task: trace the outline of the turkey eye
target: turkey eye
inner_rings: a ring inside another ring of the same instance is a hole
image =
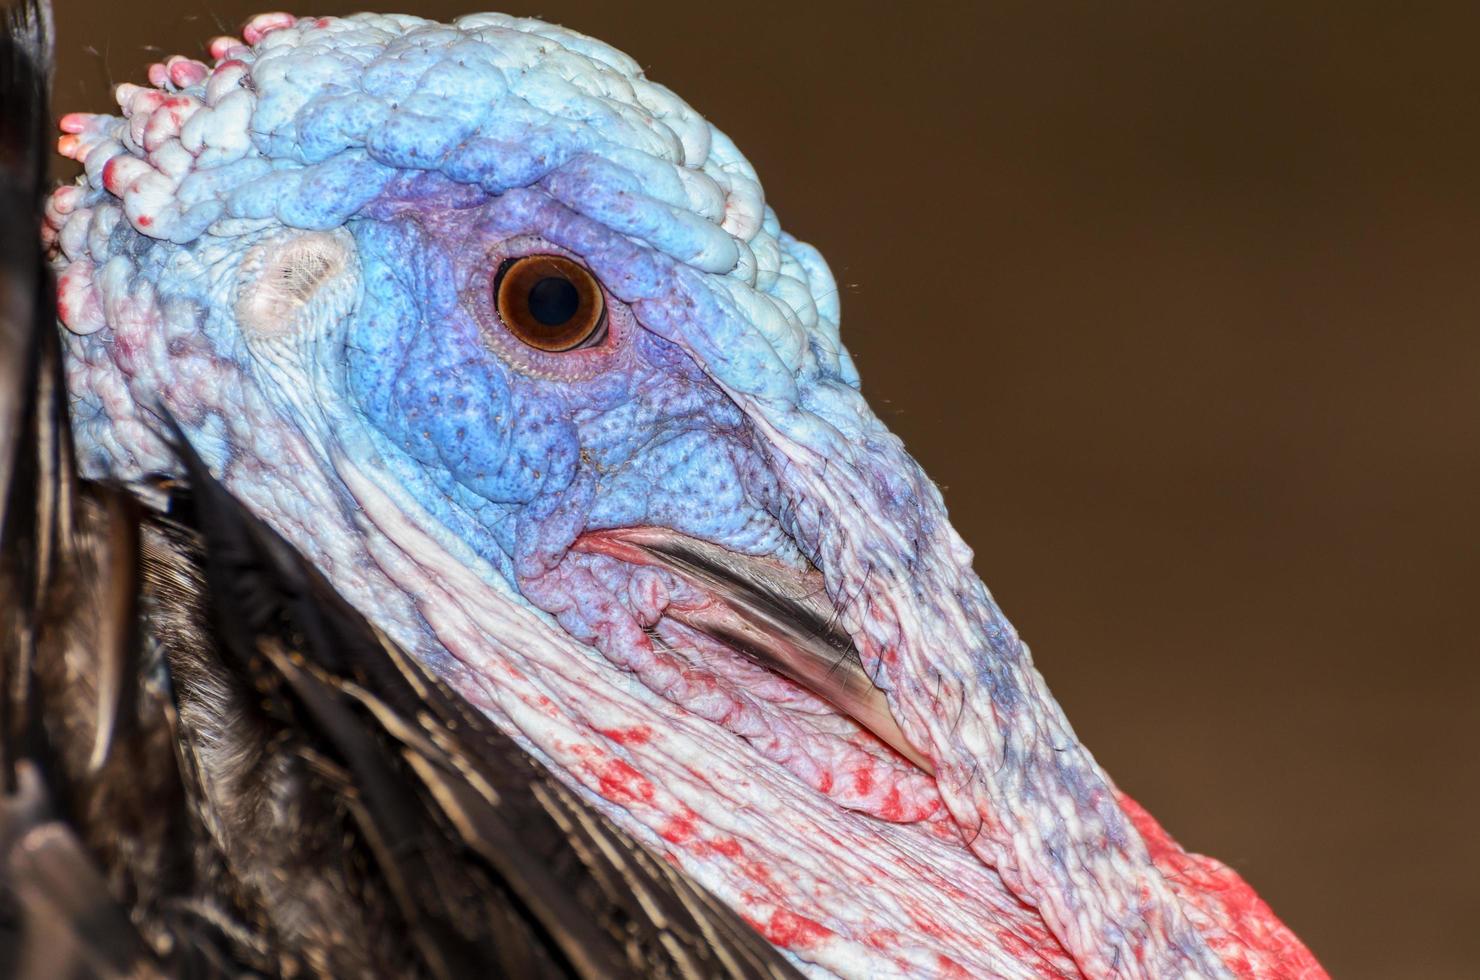
[[[577,262],[559,255],[531,255],[509,259],[501,265],[494,282],[497,311],[506,328],[525,344],[547,352],[569,351],[599,341],[606,321],[603,293],[595,277]]]

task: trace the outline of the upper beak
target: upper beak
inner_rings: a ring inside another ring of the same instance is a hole
[[[885,693],[874,684],[864,668],[852,639],[838,624],[838,615],[827,597],[821,574],[815,570],[799,571],[768,558],[746,556],[672,530],[656,527],[638,527],[586,533],[573,545],[578,550],[606,554],[629,562],[666,569],[712,597],[712,602],[696,608],[669,608],[668,616],[714,638],[757,663],[784,676],[834,705],[924,771],[934,776],[934,764],[907,741],[891,713]]]

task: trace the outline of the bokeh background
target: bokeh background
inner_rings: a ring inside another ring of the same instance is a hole
[[[1475,639],[1480,550],[1480,4],[1212,3],[716,3],[688,0],[631,6],[604,0],[535,0],[506,9],[563,23],[617,44],[727,131],[755,163],[787,228],[824,249],[844,287],[844,330],[872,401],[940,484],[980,571],[1033,648],[1038,664],[1096,756],[1189,847],[1219,856],[1248,878],[1340,978],[1473,978],[1479,956],[1480,660]],[[183,0],[150,8],[114,0],[58,0],[58,111],[108,108],[110,83],[142,80],[145,64],[167,53],[193,54],[261,8],[239,0]],[[387,8],[444,19],[478,4],[392,0]],[[345,13],[364,5],[327,1],[298,14]]]

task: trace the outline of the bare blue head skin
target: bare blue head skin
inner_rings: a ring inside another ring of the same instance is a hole
[[[403,16],[298,21],[273,14],[249,24],[246,43],[217,42],[214,67],[176,58],[154,70],[155,88],[121,87],[122,116],[68,116],[62,150],[85,162],[87,176],[52,202],[78,442],[88,472],[133,477],[168,468],[158,409],[168,409],[231,489],[309,554],[345,594],[641,839],[681,863],[800,960],[840,973],[879,969],[1043,977],[1078,967],[1091,974],[1223,976],[1221,912],[1163,879],[1106,777],[1074,736],[948,522],[939,492],[869,408],[839,337],[838,291],[821,255],[782,231],[748,163],[725,136],[609,46],[539,22],[479,14],[446,27]],[[701,608],[710,598],[691,580],[586,543],[619,528],[666,528],[805,576],[812,565],[906,741],[939,776],[934,780],[822,701],[745,659],[668,610]],[[554,354],[523,345],[498,317],[492,280],[510,257],[562,254],[590,269],[605,290],[608,332],[590,347]]]

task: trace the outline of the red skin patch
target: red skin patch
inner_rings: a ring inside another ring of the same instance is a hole
[[[743,851],[741,846],[737,841],[732,838],[722,838],[711,843],[710,848],[714,851],[733,860],[739,857]]]
[[[932,921],[916,915],[911,915],[912,920],[923,934],[939,940],[944,940],[948,938],[948,934],[946,930],[938,924]]]
[[[655,794],[654,788],[650,781],[630,765],[622,760],[612,759],[593,770],[599,781],[599,792],[603,797],[616,803],[637,802],[651,802]]]
[[[693,820],[683,817],[675,817],[668,820],[659,832],[661,837],[670,843],[682,845],[693,839],[697,832],[696,826]]]
[[[635,726],[626,728],[597,729],[598,732],[610,740],[623,745],[642,745],[648,743],[652,737],[652,729],[647,726]]]
[[[814,920],[795,914],[783,909],[777,909],[761,929],[766,938],[777,946],[794,949],[804,949],[832,936],[833,932]]]
[[[998,931],[998,939],[1005,951],[1012,954],[1021,961],[1025,963],[1041,960],[1042,955],[1041,950],[1048,947],[1049,941],[1046,929],[1033,937],[1036,946],[1014,933],[1006,931]]]
[[[275,12],[256,15],[243,27],[243,37],[248,44],[255,45],[265,36],[272,31],[292,27],[296,20],[293,15],[282,12]]]
[[[118,195],[122,192],[117,183],[118,156],[105,163],[102,173],[102,182],[107,192]]]
[[[740,868],[743,874],[758,884],[766,887],[771,894],[785,898],[785,890],[776,886],[769,868],[762,863],[755,861],[742,862]]]
[[[889,792],[880,808],[879,815],[883,820],[898,821],[904,818],[903,805],[898,787],[894,787]]]
[[[944,955],[937,955],[937,964],[943,976],[958,980],[969,980],[970,974],[958,963]]]
[[[182,88],[202,82],[208,75],[209,69],[199,62],[183,59],[178,61],[174,61],[166,66],[171,80],[176,86]]]
[[[1145,841],[1152,861],[1187,904],[1213,919],[1226,932],[1221,935],[1202,930],[1212,948],[1236,976],[1250,980],[1329,980],[1329,976],[1310,952],[1248,884],[1231,869],[1214,860],[1185,852],[1147,811],[1125,794],[1117,794],[1117,801]],[[1263,952],[1267,960],[1255,964],[1246,953],[1250,950]]]

